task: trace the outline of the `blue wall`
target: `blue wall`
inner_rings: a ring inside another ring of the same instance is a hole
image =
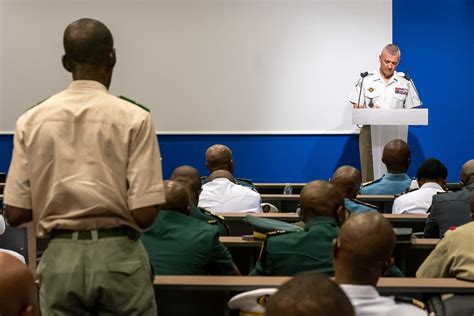
[[[414,79],[423,101],[430,111],[428,127],[410,128],[408,141],[412,149],[412,164],[408,174],[415,175],[417,166],[427,157],[436,156],[448,166],[450,181],[457,181],[460,167],[467,160],[474,157],[474,139],[471,125],[474,114],[474,82],[471,77],[474,73],[474,0],[417,0],[393,0],[393,40],[402,48],[402,60],[399,71],[408,71]],[[173,168],[182,164],[190,164],[196,166],[204,174],[204,153],[207,147],[215,143],[224,143],[233,149],[237,176],[252,179],[256,182],[305,182],[317,178],[324,179],[329,178],[335,168],[343,164],[350,164],[359,167],[357,135],[269,136],[253,135],[251,136],[163,136],[159,138],[163,159],[164,176],[168,178]],[[0,135],[0,172],[7,171],[11,157],[12,135]]]

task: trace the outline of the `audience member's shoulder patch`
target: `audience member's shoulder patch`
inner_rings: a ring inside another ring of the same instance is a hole
[[[32,106],[26,110],[26,112],[32,109],[41,104],[50,98],[51,97],[48,97],[46,98]]]
[[[146,107],[131,99],[124,96],[119,96],[119,98],[129,102],[135,105],[148,112],[150,112],[150,110]]]
[[[350,200],[357,204],[365,206],[371,208],[375,210],[378,210],[378,207],[375,205],[365,202],[361,201],[357,199],[354,199]]]
[[[361,187],[366,187],[372,185],[372,184],[380,182],[383,179],[381,178],[368,182],[362,184]]]

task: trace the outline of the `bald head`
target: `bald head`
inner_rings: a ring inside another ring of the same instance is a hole
[[[365,212],[367,213],[357,214],[350,217],[341,228],[339,237],[337,242],[334,246],[334,266],[336,273],[336,280],[339,283],[356,284],[366,284],[375,285],[379,277],[390,267],[391,257],[395,244],[395,234],[392,226],[389,221],[377,212]]]
[[[33,276],[26,266],[16,258],[8,254],[0,253],[0,315],[10,316],[25,315],[37,315],[38,311],[37,304],[37,290]]]
[[[316,272],[306,272],[298,275],[280,287],[277,293],[276,293],[267,301],[265,316],[301,316],[324,315],[336,315],[347,316],[354,315],[354,310],[349,300],[340,287],[338,286],[326,276]]]
[[[384,148],[383,152],[382,161],[386,166],[388,172],[393,173],[405,173],[408,169],[410,162],[410,149],[407,143],[400,139],[396,139],[387,143]]]
[[[173,172],[170,179],[178,182],[186,186],[188,193],[190,197],[190,201],[196,205],[198,201],[198,197],[202,187],[199,172],[196,168],[186,165],[182,165],[184,166],[177,167]]]
[[[466,186],[471,184],[474,183],[474,159],[467,161],[463,166],[461,171],[460,178],[464,185]]]
[[[208,178],[209,181],[213,181],[214,179],[223,178],[235,183],[235,180],[233,176],[229,171],[225,170],[216,170],[211,173]]]
[[[300,205],[301,211],[300,215],[302,216],[304,222],[307,222],[313,218],[319,216],[327,216],[341,220],[340,215],[344,203],[343,196],[339,190],[331,183],[324,181],[312,181],[303,187],[300,196]]]
[[[63,41],[65,52],[62,60],[64,68],[72,73],[74,80],[94,80],[102,83],[109,88],[112,74],[112,70],[115,65],[116,59],[112,34],[104,24],[96,20],[87,18],[83,18],[69,24],[64,33]]]
[[[206,152],[206,166],[211,174],[214,170],[226,170],[233,174],[234,170],[233,164],[232,153],[230,149],[226,146],[221,144],[217,144],[208,148]]]
[[[351,166],[346,165],[341,167],[337,168],[332,177],[330,182],[338,188],[344,196],[344,197],[349,199],[354,198],[357,194],[360,188],[362,180],[361,174],[359,170]]]
[[[92,19],[84,18],[71,23],[65,30],[63,40],[65,52],[70,61],[77,63],[84,63],[101,66],[107,63],[109,55],[113,50],[113,38],[111,33],[105,25],[99,21]]]
[[[170,210],[177,211],[182,213],[189,214],[189,198],[187,190],[185,186],[179,182],[170,180],[164,182],[165,195],[166,199],[166,203],[159,208],[166,210]]]

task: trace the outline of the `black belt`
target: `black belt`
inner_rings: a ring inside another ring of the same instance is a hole
[[[97,232],[98,239],[123,236],[128,236],[131,240],[136,240],[140,237],[140,233],[132,228],[125,226],[121,226],[119,227],[103,229],[98,229]],[[77,240],[92,240],[92,230],[77,230],[77,231],[61,229],[53,229],[50,234],[50,238],[73,239],[73,235],[76,231],[78,234]]]

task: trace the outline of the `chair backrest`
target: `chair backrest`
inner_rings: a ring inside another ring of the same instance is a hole
[[[28,239],[27,232],[26,228],[18,228],[7,226],[4,234],[0,236],[0,248],[10,250],[18,253],[22,255],[28,263]]]
[[[435,296],[430,299],[428,303],[428,309],[430,313],[434,313],[435,316],[453,316],[474,315],[474,294],[444,294],[439,296]]]

